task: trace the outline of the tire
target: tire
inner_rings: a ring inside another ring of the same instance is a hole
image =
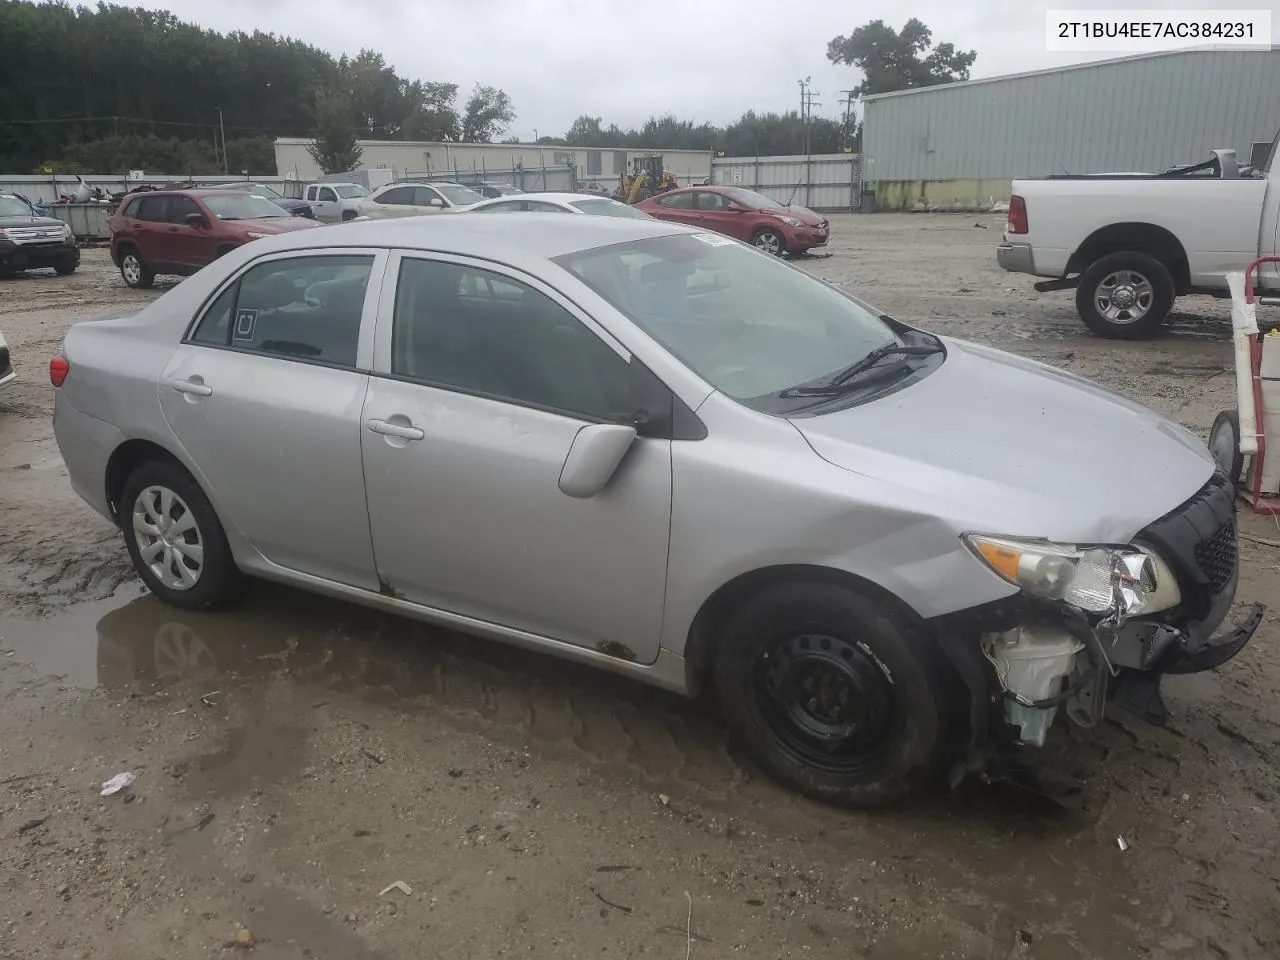
[[[187,610],[200,610],[218,606],[232,598],[243,580],[231,554],[222,525],[197,483],[183,467],[171,461],[151,460],[137,467],[125,482],[120,505],[121,528],[133,566],[150,591],[167,604]],[[145,532],[148,525],[154,530],[166,515],[178,527],[157,535]],[[187,549],[198,544],[203,549],[199,564],[190,551],[185,554],[189,560],[182,560],[184,545]],[[195,522],[188,527],[182,523],[187,516]],[[162,509],[166,502],[170,503],[167,515]],[[178,575],[185,568],[187,576]]]
[[[753,234],[751,242],[757,249],[775,256],[782,256],[786,251],[784,238],[780,232],[772,228],[762,228]]]
[[[1144,253],[1127,251],[1107,255],[1089,265],[1081,275],[1076,290],[1076,303],[1078,314],[1087,327],[1096,334],[1105,338],[1132,340],[1149,338],[1155,334],[1168,317],[1176,296],[1174,281],[1169,270],[1163,263]],[[1132,307],[1125,306],[1128,295],[1137,296]]]
[[[55,272],[61,276],[71,275],[76,271],[78,264],[72,260],[67,260],[55,265]]]
[[[1216,417],[1211,428],[1208,444],[1211,453],[1233,484],[1239,485],[1243,474],[1244,457],[1240,450],[1240,431],[1238,413],[1234,410],[1220,412]]]
[[[750,598],[728,621],[719,642],[713,666],[714,682],[722,712],[734,733],[760,766],[776,780],[814,799],[849,807],[875,807],[888,804],[942,781],[956,752],[964,725],[956,683],[934,641],[897,609],[851,589],[827,583],[782,583]],[[824,685],[831,709],[853,704],[842,735],[854,738],[842,751],[818,746],[832,741],[834,716],[822,720],[812,712],[815,697],[805,702],[781,695],[790,685],[782,679],[800,680],[813,665],[848,681],[841,705],[830,699],[835,687]]]
[[[146,289],[154,286],[155,274],[145,263],[135,248],[128,247],[121,251],[120,260],[120,272],[127,286],[136,289]]]

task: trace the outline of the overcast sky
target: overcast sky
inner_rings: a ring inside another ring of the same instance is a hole
[[[304,0],[131,0],[128,4],[167,9],[181,18],[222,31],[258,29],[293,36],[337,55],[369,47],[380,51],[403,77],[458,83],[465,93],[476,81],[501,87],[512,96],[517,116],[508,136],[560,135],[584,112],[627,127],[669,111],[680,117],[724,125],[747,110],[784,111],[799,106],[798,80],[810,76],[818,101],[814,115],[837,117],[842,90],[854,87],[861,79],[854,68],[833,66],[825,59],[827,41],[877,17],[898,29],[909,15],[931,27],[935,40],[978,51],[974,78],[1044,68],[1106,55],[1049,53],[1044,49],[1046,9],[1218,9],[1230,7],[1272,10],[1273,31],[1280,26],[1280,0],[1165,0],[1158,4],[1111,0],[918,0],[908,6],[894,0],[700,0],[650,3],[601,0]]]

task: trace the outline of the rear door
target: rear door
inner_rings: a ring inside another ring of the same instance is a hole
[[[152,194],[142,198],[137,211],[137,218],[133,239],[144,262],[154,267],[171,263],[168,257],[169,252],[168,211],[170,196],[166,194]]]
[[[378,590],[366,509],[361,448],[360,413],[367,389],[378,288],[387,254],[379,250],[341,248],[275,254],[252,261],[214,295],[164,370],[159,390],[162,408],[172,430],[202,474],[204,483],[239,531],[271,563],[299,573],[370,590]]]

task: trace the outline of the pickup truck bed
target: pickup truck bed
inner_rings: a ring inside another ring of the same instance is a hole
[[[1177,296],[1198,293],[1227,297],[1226,274],[1242,268],[1259,255],[1276,253],[1280,190],[1269,160],[1266,173],[1235,166],[1233,151],[1219,150],[1211,162],[1158,174],[1129,173],[1014,180],[1007,226],[996,255],[1004,270],[1047,278],[1036,287],[1042,290],[1075,288],[1077,310],[1084,324],[1101,336],[1129,339],[1152,336],[1166,320]],[[1265,289],[1280,288],[1280,273],[1273,267],[1260,272],[1259,283]]]

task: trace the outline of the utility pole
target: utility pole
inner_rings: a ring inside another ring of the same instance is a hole
[[[842,150],[850,145],[850,137],[852,130],[851,125],[852,105],[854,101],[854,90],[843,90],[839,92],[845,95],[840,101],[845,107],[844,124],[842,129],[841,144]]]
[[[822,105],[815,98],[820,94],[809,89],[810,77],[802,81],[802,117],[804,148],[805,155],[808,156],[811,152],[811,129],[812,107]]]
[[[228,174],[227,144],[226,143],[225,128],[223,118],[223,109],[219,106],[215,107],[219,117],[219,127],[221,135],[222,147],[222,162],[224,175]]]

